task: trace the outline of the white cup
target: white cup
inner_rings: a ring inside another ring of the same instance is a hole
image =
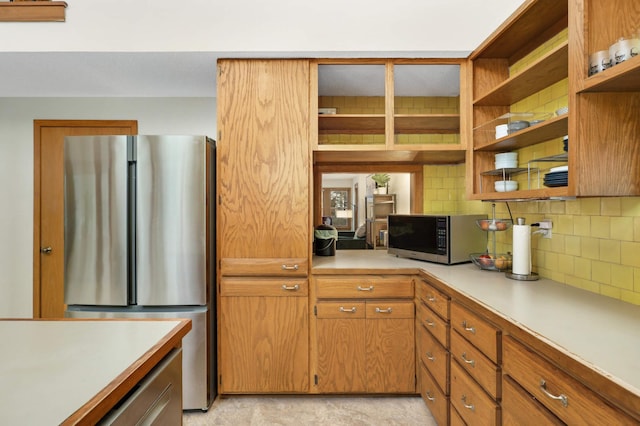
[[[631,39],[620,38],[617,42],[611,45],[609,49],[609,57],[610,55],[611,66],[619,64],[631,58],[633,52],[637,54],[638,47],[633,44]]]
[[[590,55],[589,60],[589,76],[596,74],[603,71],[611,66],[610,56],[610,52],[607,50],[603,50],[594,53]]]

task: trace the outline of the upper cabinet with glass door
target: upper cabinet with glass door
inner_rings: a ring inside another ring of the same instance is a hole
[[[312,132],[312,138],[317,135],[314,159],[316,163],[348,163],[377,162],[394,163],[447,164],[464,162],[466,147],[460,132],[461,114],[461,74],[465,61],[461,59],[406,59],[374,59],[370,60],[321,60],[312,66],[312,75],[317,72],[317,93],[317,132]],[[312,118],[312,129],[315,124]]]

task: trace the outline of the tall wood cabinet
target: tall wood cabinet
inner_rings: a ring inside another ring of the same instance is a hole
[[[311,252],[309,106],[309,63],[305,60],[219,60],[218,65],[218,90],[217,251],[219,259],[218,278],[219,288],[218,308],[219,388],[221,393],[296,393],[308,391],[308,288],[309,260]]]

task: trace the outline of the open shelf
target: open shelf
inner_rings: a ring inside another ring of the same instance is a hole
[[[473,102],[475,106],[500,106],[513,104],[567,77],[568,75],[568,43],[563,43],[536,61],[523,71],[516,74],[505,81],[489,92],[481,96]]]
[[[631,58],[606,70],[591,76],[585,80],[583,89],[579,92],[627,92],[640,91],[640,55]]]
[[[455,134],[460,132],[460,114],[417,114],[413,115],[407,114],[396,114],[394,117],[394,126],[396,134],[420,134],[424,133],[437,134]]]
[[[497,151],[514,150],[537,144],[548,140],[565,136],[568,132],[568,114],[551,118],[543,122],[513,133],[501,138],[474,147],[474,151]]]
[[[318,127],[319,133],[326,134],[385,134],[385,114],[372,114],[368,115],[360,114],[322,114],[318,116]]]
[[[530,200],[556,198],[566,198],[568,195],[568,187],[552,187],[548,188],[533,189],[523,190],[519,190],[507,192],[489,192],[471,195],[471,199],[480,200]]]

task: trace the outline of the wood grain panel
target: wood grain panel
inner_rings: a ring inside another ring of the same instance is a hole
[[[416,293],[421,303],[438,314],[443,320],[448,321],[449,319],[449,305],[450,297],[444,293],[436,289],[424,280],[417,281]]]
[[[308,258],[223,258],[220,263],[220,273],[224,276],[296,276],[308,276],[309,262]]]
[[[478,316],[458,303],[451,303],[451,322],[452,328],[456,330],[466,339],[479,349],[490,359],[495,363],[499,365],[501,358],[501,331],[484,319]]]
[[[414,319],[373,319],[367,318],[366,327],[367,392],[372,393],[414,393],[416,388]]]
[[[503,425],[533,424],[541,426],[552,425],[560,426],[564,424],[548,410],[534,397],[529,394],[508,376],[504,376],[503,382],[503,398],[501,403],[503,419]]]
[[[449,348],[449,339],[450,327],[448,323],[437,315],[432,311],[423,305],[419,305],[416,312],[417,318],[417,322],[436,337],[436,338],[444,347]]]
[[[575,176],[576,195],[581,196],[596,195],[619,196],[640,195],[640,145],[637,140],[640,133],[640,93],[584,93],[577,98],[580,115],[591,119],[576,120],[578,144],[569,144],[569,156],[575,160],[569,162],[569,177]]]
[[[317,321],[318,356],[318,390],[323,393],[361,393],[367,390],[366,368],[367,369],[365,346],[365,318],[347,317],[341,319],[337,318],[328,319],[319,317]]]
[[[286,278],[238,278],[222,277],[220,284],[220,296],[263,296],[286,297],[306,297],[308,294],[308,282],[306,279]]]
[[[421,365],[420,370],[420,393],[428,408],[438,425],[448,425],[449,409],[449,399],[436,384],[434,379],[430,375],[425,367]]]
[[[504,343],[504,371],[564,422],[568,424],[595,425],[637,425],[636,421],[626,416],[620,411],[606,404],[596,393],[568,375],[552,364],[512,338],[507,336]],[[549,395],[566,397],[566,405],[558,398],[554,398]],[[545,383],[543,391],[542,383],[543,379]]]
[[[501,369],[461,336],[456,330],[451,332],[451,357],[457,360],[462,367],[495,399],[501,399]]]
[[[309,199],[310,195],[309,94],[309,62],[305,60],[220,60],[219,65],[218,88],[218,220],[219,250],[221,258],[307,258],[310,247]]]
[[[387,277],[365,276],[336,276],[332,277],[317,277],[315,281],[317,288],[317,298],[355,298],[359,299],[380,298],[411,298],[414,296],[413,287],[413,279],[409,276],[391,276]]]
[[[221,297],[220,304],[219,384],[221,393],[307,393],[309,389],[308,348],[309,329],[308,302],[306,297]]]
[[[457,362],[451,361],[451,393],[450,397],[451,403],[468,425],[501,425],[501,415],[500,406],[485,393],[482,389],[465,371]]]
[[[446,348],[441,345],[434,336],[426,330],[423,326],[419,326],[417,333],[417,342],[419,359],[436,381],[443,392],[447,395],[449,394],[449,375],[450,355]]]

